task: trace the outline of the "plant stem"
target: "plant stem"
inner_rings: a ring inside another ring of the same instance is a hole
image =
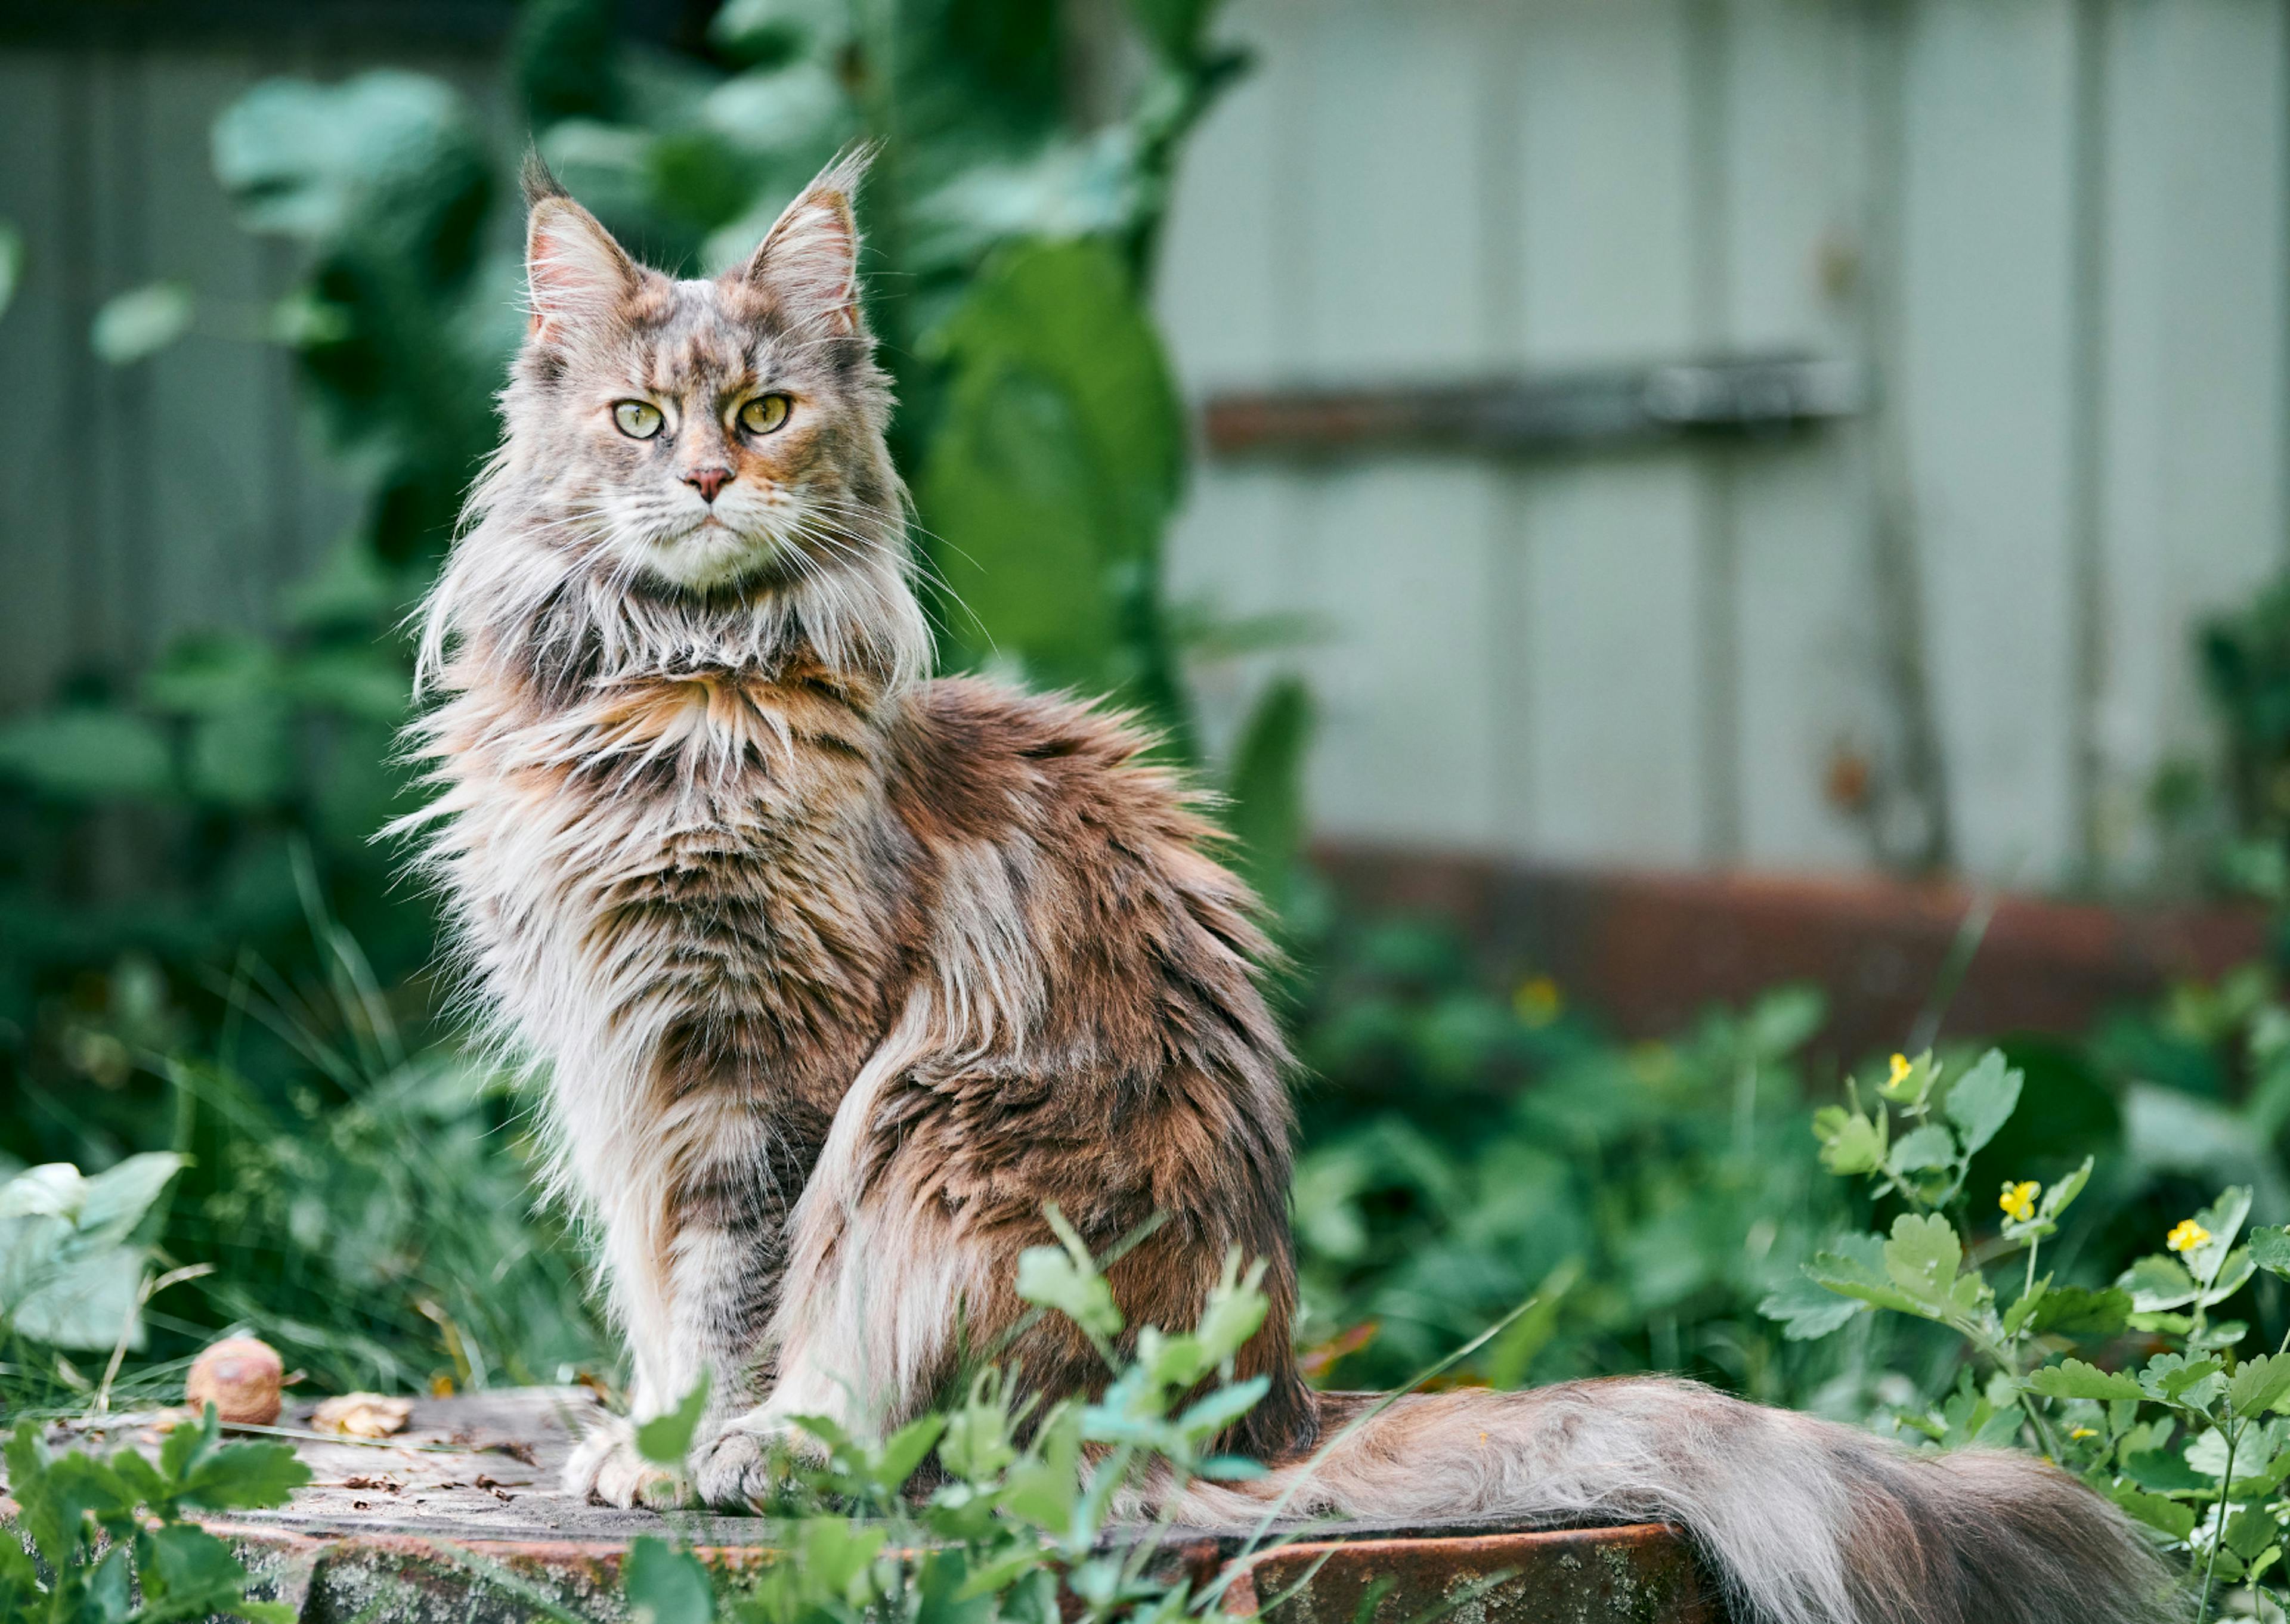
[[[2242,1427],[2229,1431],[2225,1467],[2221,1481],[2217,1516],[2212,1545],[2206,1563],[2204,1583],[2195,1624],[2207,1624],[2217,1555],[2223,1540],[2235,1456]],[[2230,1404],[2222,1412],[2228,1420],[2231,1421],[2231,1408]]]

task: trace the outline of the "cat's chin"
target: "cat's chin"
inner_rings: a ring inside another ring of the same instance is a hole
[[[741,586],[763,574],[777,550],[773,543],[740,534],[719,525],[704,525],[670,540],[653,544],[645,549],[645,563],[650,573],[661,584],[701,595]]]

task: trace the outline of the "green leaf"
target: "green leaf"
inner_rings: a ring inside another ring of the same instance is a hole
[[[1022,1300],[1062,1313],[1094,1337],[1106,1340],[1118,1333],[1125,1324],[1109,1286],[1062,1215],[1053,1207],[1047,1212],[1053,1225],[1061,1235],[1061,1244],[1028,1248],[1020,1256],[1015,1293]]]
[[[2174,1259],[2159,1254],[2151,1254],[2135,1262],[2115,1281],[2117,1287],[2129,1292],[2137,1312],[2147,1313],[2173,1309],[2193,1301],[2197,1294],[2196,1283],[2184,1268]]]
[[[2290,1278],[2290,1227],[2260,1227],[2251,1229],[2249,1238],[2251,1255],[2255,1265],[2280,1277]]]
[[[827,1595],[854,1607],[863,1607],[869,1599],[869,1567],[887,1540],[888,1530],[880,1526],[864,1527],[835,1516],[813,1516],[803,1521],[797,1543],[806,1578]]]
[[[1894,1284],[1886,1269],[1885,1242],[1872,1235],[1852,1235],[1841,1237],[1835,1250],[1819,1253],[1804,1268],[1806,1276],[1828,1290],[1879,1307],[1923,1317],[1932,1317],[1931,1309]]]
[[[1896,1219],[1883,1253],[1886,1275],[1896,1286],[1929,1309],[1944,1312],[1954,1306],[1962,1253],[1961,1244],[1951,1223],[1938,1214],[1903,1214]]]
[[[1804,1271],[1759,1301],[1758,1313],[1781,1324],[1785,1340],[1800,1341],[1818,1340],[1831,1334],[1870,1306],[1868,1300],[1842,1293]],[[1879,1257],[1874,1267],[1881,1268],[1881,1244],[1876,1248]]]
[[[1285,907],[1304,841],[1303,766],[1314,724],[1310,692],[1301,679],[1288,675],[1274,679],[1261,695],[1234,748],[1228,776],[1222,822],[1236,844],[1238,871],[1277,912]]]
[[[2130,1294],[2118,1289],[2094,1290],[2080,1287],[2066,1286],[2053,1288],[2043,1296],[2028,1324],[2038,1334],[2054,1333],[2070,1336],[2103,1337],[2117,1334],[2126,1327],[2134,1303]]]
[[[623,1567],[623,1591],[631,1624],[712,1624],[716,1611],[713,1587],[707,1569],[693,1555],[674,1549],[655,1536],[640,1535],[631,1542]]]
[[[191,1620],[233,1610],[249,1580],[247,1572],[227,1545],[195,1524],[173,1522],[140,1533],[136,1542],[138,1577],[146,1596],[144,1617],[153,1620]]]
[[[949,1419],[942,1414],[925,1414],[899,1429],[884,1444],[876,1466],[883,1487],[893,1493],[904,1486],[946,1430]]]
[[[108,300],[95,314],[90,328],[90,346],[99,358],[114,366],[126,365],[145,359],[175,342],[189,329],[196,309],[190,290],[177,283],[154,283],[122,292]]]
[[[202,1460],[178,1483],[177,1494],[183,1502],[212,1510],[271,1508],[286,1503],[294,1491],[310,1482],[310,1469],[298,1460],[291,1444],[270,1443],[240,1443],[220,1448]]]
[[[970,662],[1019,661],[1037,682],[1132,693],[1157,707],[1167,700],[1154,640],[1159,537],[1180,492],[1185,447],[1185,417],[1156,330],[1112,248],[1101,241],[1029,244],[999,255],[975,283],[941,337],[953,374],[942,430],[934,438],[917,487],[923,519],[941,540],[936,562],[959,606],[949,613],[950,630]]]
[[[1832,1172],[1843,1176],[1876,1172],[1885,1164],[1888,1129],[1887,1119],[1880,1114],[1873,1118],[1830,1106],[1814,1114],[1814,1132],[1823,1140],[1821,1160]]]
[[[1966,1159],[1983,1148],[2011,1116],[2018,1102],[2022,1084],[2022,1073],[2008,1067],[2002,1051],[1990,1048],[1973,1068],[1958,1079],[1948,1093],[1944,1113],[1961,1132]]]
[[[2246,1560],[2253,1559],[2280,1539],[2283,1530],[2270,1509],[2258,1507],[2246,1507],[2235,1514],[2229,1523],[2223,1537],[2226,1547]]]
[[[2191,1533],[2198,1516],[2194,1508],[2184,1503],[2126,1485],[2118,1484],[2110,1492],[2116,1504],[2138,1521],[2162,1532],[2174,1540],[2183,1540]]]
[[[2146,1396],[2139,1382],[2129,1374],[2105,1372],[2080,1360],[2068,1358],[2060,1364],[2032,1372],[2024,1380],[2027,1390],[2051,1398],[2105,1400],[2142,1398]]]
[[[2192,1359],[2176,1353],[2163,1353],[2153,1356],[2140,1375],[2141,1384],[2152,1398],[2207,1412],[2209,1405],[2223,1389],[2222,1361],[2214,1356]]]
[[[12,222],[0,220],[0,315],[4,315],[20,284],[25,259],[25,246],[22,233]]]
[[[2189,1273],[2209,1291],[2214,1290],[2236,1244],[2251,1204],[2251,1191],[2246,1187],[2227,1187],[2214,1204],[2195,1214],[2195,1221],[2208,1232],[2207,1238],[2182,1255]]]
[[[674,1409],[637,1425],[634,1432],[638,1452],[648,1462],[676,1469],[682,1468],[708,1404],[711,1386],[711,1372],[704,1368],[694,1385]]]
[[[151,723],[121,711],[83,706],[33,714],[0,726],[0,775],[13,778],[46,795],[68,801],[159,796],[171,788],[174,772],[167,740]]]
[[[1176,1424],[1181,1431],[1195,1438],[1211,1436],[1241,1419],[1260,1401],[1269,1386],[1269,1378],[1258,1376],[1225,1386],[1197,1401],[1177,1418]]]
[[[1947,1128],[1935,1124],[1927,1124],[1910,1131],[1894,1142],[1886,1164],[1887,1170],[1897,1175],[1951,1166],[1957,1159],[1956,1140]]]
[[[2276,1404],[2290,1389],[2290,1355],[2276,1356],[2257,1355],[2241,1363],[2228,1382],[2226,1397],[2234,1415],[2250,1418]]]
[[[2145,1488],[2158,1492],[2175,1494],[2208,1492],[2214,1488],[2215,1479],[2193,1468],[2177,1454],[2166,1450],[2150,1450],[2128,1453],[2123,1463],[2125,1474]]]

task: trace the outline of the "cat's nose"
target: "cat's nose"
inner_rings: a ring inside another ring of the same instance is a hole
[[[726,466],[711,466],[688,469],[680,476],[683,482],[697,490],[706,502],[712,504],[720,492],[733,477],[733,471]]]

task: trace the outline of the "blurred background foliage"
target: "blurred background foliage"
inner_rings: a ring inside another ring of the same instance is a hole
[[[1076,92],[1054,0],[730,0],[699,55],[630,44],[600,0],[530,0],[509,64],[534,142],[570,188],[652,263],[693,274],[733,263],[820,164],[859,140],[877,151],[862,207],[869,309],[902,401],[894,450],[910,482],[945,663],[1114,695],[1160,729],[1166,751],[1226,791],[1236,860],[1276,905],[1290,957],[1282,993],[1306,1068],[1296,1210],[1314,1372],[1342,1386],[1397,1382],[1540,1289],[1541,1301],[1458,1376],[1503,1384],[1645,1368],[1682,1369],[1756,1396],[1857,1416],[1943,1390],[1958,1349],[1929,1328],[1865,1315],[1836,1337],[1797,1343],[1758,1310],[1821,1241],[1869,1215],[1814,1164],[1809,1112],[1862,1057],[1822,1052],[1819,995],[1788,988],[1657,1044],[1621,1044],[1533,965],[1486,964],[1438,921],[1339,918],[1299,861],[1310,697],[1293,677],[1272,680],[1228,751],[1209,759],[1187,692],[1190,654],[1277,645],[1293,627],[1223,620],[1168,600],[1160,548],[1185,487],[1189,427],[1147,300],[1171,176],[1188,131],[1246,63],[1210,45],[1208,0],[1133,0],[1121,82]],[[461,492],[495,438],[492,398],[520,329],[512,162],[444,82],[398,71],[267,83],[232,105],[213,130],[213,164],[248,230],[287,242],[306,269],[267,327],[296,357],[309,408],[364,493],[360,519],[323,570],[285,589],[280,632],[191,637],[129,685],[89,680],[0,729],[0,1155],[100,1168],[160,1149],[189,1158],[137,1234],[151,1270],[212,1264],[155,1298],[132,1380],[155,1383],[220,1327],[252,1325],[325,1388],[546,1380],[612,1370],[573,1236],[534,1203],[524,1103],[508,1080],[458,1052],[432,976],[436,919],[372,836],[412,792],[392,742],[410,703],[405,620],[447,547]],[[2064,1280],[2200,1204],[2222,1179],[2254,1185],[2263,1219],[2286,1216],[2290,1017],[2269,970],[2258,967],[2075,1036],[2013,1044],[2030,1100],[1969,1182],[2054,1176],[2093,1152],[2102,1171],[2056,1251]],[[2290,610],[2270,599],[2206,641],[2205,667],[2233,729],[2246,868],[2281,861],[2290,741]],[[39,1406],[79,1402],[106,1348],[39,1340],[13,1323],[0,1396]],[[103,354],[127,359],[182,330],[182,293],[148,289],[98,323]],[[2270,1339],[2290,1323],[2268,1276],[2247,1308]],[[19,250],[0,236],[0,284]]]

